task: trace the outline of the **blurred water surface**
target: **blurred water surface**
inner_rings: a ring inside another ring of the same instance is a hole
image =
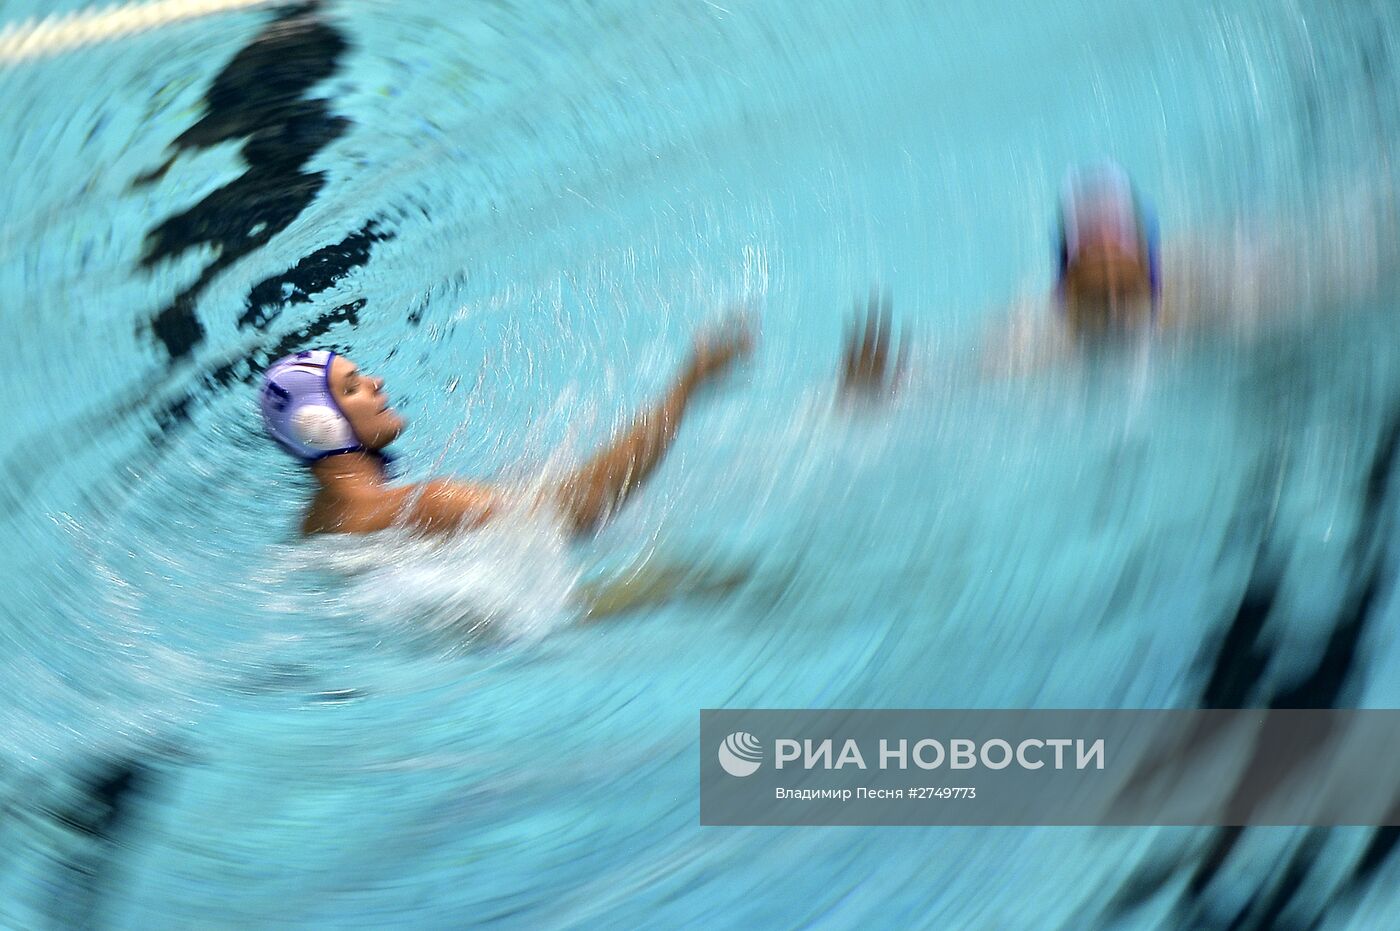
[[[2,66],[0,308],[10,338],[0,645],[0,916],[6,926],[566,926],[1217,927],[1393,926],[1395,831],[700,829],[696,794],[698,710],[705,707],[995,707],[1396,706],[1392,459],[1400,432],[1391,160],[1400,102],[1400,7],[1373,2],[781,2],[396,3],[346,0],[227,13]],[[257,372],[283,351],[327,345],[380,374],[411,424],[398,449],[405,478],[450,472],[517,482],[580,457],[660,390],[696,331],[737,302],[753,308],[762,339],[752,364],[694,410],[663,470],[597,539],[570,542],[546,518],[513,518],[477,535],[431,545],[394,536],[298,542],[295,530],[311,484],[260,435],[254,403]],[[1210,257],[1219,328],[1001,378],[979,364],[1012,304],[1049,288],[1055,201],[1067,165],[1109,154],[1127,166],[1160,215],[1166,242]],[[914,348],[911,382],[892,403],[843,411],[832,404],[842,325],[874,282],[889,290]],[[641,562],[743,579],[596,625],[580,625],[578,602],[589,581],[623,577]],[[2,23],[50,12],[10,1]]]

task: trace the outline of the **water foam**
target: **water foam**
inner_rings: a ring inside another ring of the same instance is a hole
[[[328,535],[295,545],[293,563],[313,573],[314,583],[298,587],[294,600],[316,600],[316,610],[378,634],[392,633],[412,639],[426,637],[461,646],[483,639],[499,642],[535,642],[577,618],[576,589],[584,568],[570,548],[570,539],[558,517],[542,510],[512,510],[478,530],[433,539],[398,528],[364,536]]]

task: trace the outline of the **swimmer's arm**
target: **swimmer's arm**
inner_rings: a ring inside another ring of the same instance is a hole
[[[641,414],[624,435],[559,484],[552,493],[578,532],[592,529],[653,471],[672,442],[682,415],[700,380],[692,367],[656,406]],[[355,529],[362,532],[376,530],[400,522],[426,533],[447,533],[478,528],[500,513],[504,494],[493,487],[452,480],[437,480],[398,490],[359,514]]]
[[[410,526],[427,533],[443,533],[477,528],[491,519],[499,512],[502,500],[500,492],[488,486],[452,480],[433,480],[407,489],[405,495],[407,507],[406,520]]]
[[[672,387],[658,403],[638,416],[624,433],[558,485],[555,495],[578,533],[592,530],[625,500],[654,471],[674,441],[682,416],[697,389],[720,375],[751,349],[751,337],[743,323],[732,323],[728,332],[700,341],[687,365]]]
[[[653,472],[674,440],[682,416],[699,383],[692,371],[687,370],[658,403],[638,416],[624,433],[563,481],[557,489],[557,497],[577,531],[584,532],[593,529]]]

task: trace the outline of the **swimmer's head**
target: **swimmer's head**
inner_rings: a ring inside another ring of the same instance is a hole
[[[312,350],[278,359],[265,373],[260,400],[262,417],[268,433],[288,452],[307,463],[342,453],[379,451],[400,435],[405,421],[391,408],[383,391],[383,379],[364,376],[351,361],[330,351]]]
[[[1080,333],[1089,334],[1134,328],[1151,322],[1159,290],[1158,250],[1155,223],[1142,207],[1124,171],[1110,162],[1074,173],[1067,179],[1061,200],[1059,274],[1058,290],[1069,322]]]

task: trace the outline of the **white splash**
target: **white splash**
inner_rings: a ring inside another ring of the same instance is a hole
[[[398,635],[410,640],[425,636],[460,646],[485,638],[496,641],[536,641],[577,618],[576,589],[583,571],[562,525],[553,515],[537,511],[507,513],[478,530],[432,539],[397,529],[364,536],[328,535],[292,546],[295,574],[318,579],[312,586],[292,585],[291,601],[315,600],[317,611],[380,635]]]

